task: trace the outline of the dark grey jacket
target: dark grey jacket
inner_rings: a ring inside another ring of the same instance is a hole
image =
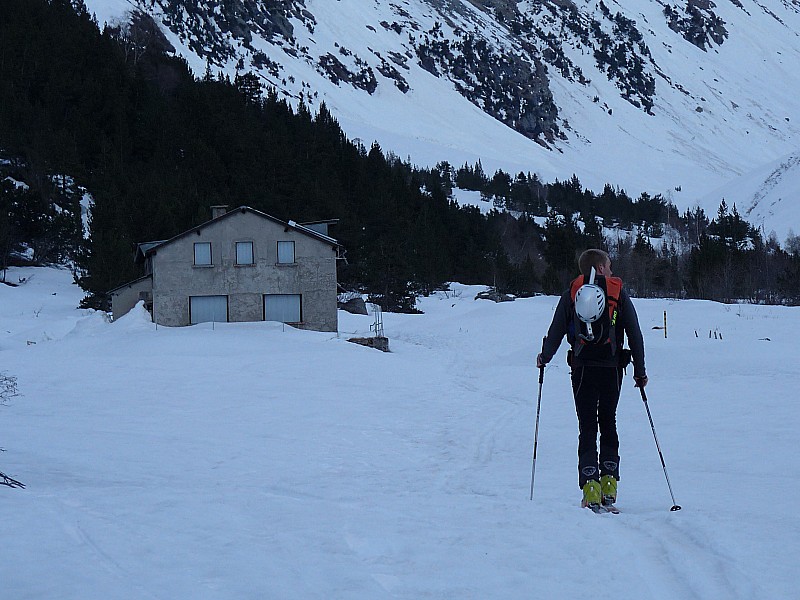
[[[573,367],[588,366],[602,366],[613,367],[618,365],[619,350],[623,347],[626,334],[631,351],[635,377],[646,376],[643,338],[635,309],[629,296],[623,287],[620,293],[618,305],[618,314],[615,329],[617,352],[615,356],[605,360],[593,360],[585,359],[580,356],[573,356]],[[556,353],[573,320],[573,314],[571,294],[569,289],[561,296],[543,346],[542,359],[544,363],[548,363]]]

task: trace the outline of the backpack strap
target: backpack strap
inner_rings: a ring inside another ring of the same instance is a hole
[[[609,316],[612,328],[615,326],[618,314],[618,308],[622,287],[622,281],[619,277],[605,277],[607,302],[609,312]]]
[[[572,303],[574,304],[578,290],[586,281],[586,276],[580,275],[573,280],[570,285],[570,291]]]

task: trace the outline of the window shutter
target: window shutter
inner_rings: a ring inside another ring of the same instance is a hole
[[[207,242],[201,242],[197,243],[194,243],[194,265],[211,265],[212,263],[211,243]]]
[[[279,294],[273,295],[264,295],[264,312],[266,321],[275,321],[287,323],[296,323],[301,322],[302,318],[301,313],[301,295]]]
[[[192,324],[207,322],[228,322],[228,297],[223,295],[217,295],[215,296],[193,296],[189,298],[190,322]]]
[[[253,249],[253,242],[236,242],[236,265],[250,265],[254,264]]]
[[[278,264],[293,264],[295,261],[295,241],[278,241]]]

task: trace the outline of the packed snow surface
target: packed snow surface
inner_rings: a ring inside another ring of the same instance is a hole
[[[0,470],[28,484],[25,490],[0,487],[1,582],[3,599],[47,599],[438,598],[582,598],[605,593],[616,599],[755,599],[796,597],[800,532],[795,471],[800,409],[797,404],[799,309],[691,301],[635,300],[646,339],[650,406],[676,499],[684,510],[670,513],[671,499],[642,400],[627,374],[618,413],[621,441],[620,515],[597,515],[580,508],[575,456],[577,431],[563,346],[544,374],[534,500],[529,500],[538,373],[532,364],[558,299],[544,296],[498,304],[473,298],[481,288],[463,286],[419,300],[423,315],[384,314],[391,354],[346,342],[353,335],[369,335],[373,317],[340,313],[340,334],[300,331],[274,323],[210,324],[184,328],[155,327],[141,308],[110,324],[103,314],[74,308],[82,296],[68,272],[51,269],[11,269],[6,279],[20,286],[0,285],[0,372],[17,378],[19,395],[0,407]],[[661,330],[666,310],[669,330]]]

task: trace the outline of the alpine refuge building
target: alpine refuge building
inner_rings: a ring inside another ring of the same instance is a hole
[[[338,242],[327,235],[327,225],[336,221],[325,221],[304,225],[292,221],[284,222],[267,214],[246,206],[227,211],[225,206],[212,207],[212,219],[168,240],[138,244],[135,261],[144,265],[145,276],[110,290],[113,318],[117,319],[143,300],[157,325],[182,326],[205,322],[279,321],[301,328],[322,331],[337,331],[337,262],[341,248]]]

